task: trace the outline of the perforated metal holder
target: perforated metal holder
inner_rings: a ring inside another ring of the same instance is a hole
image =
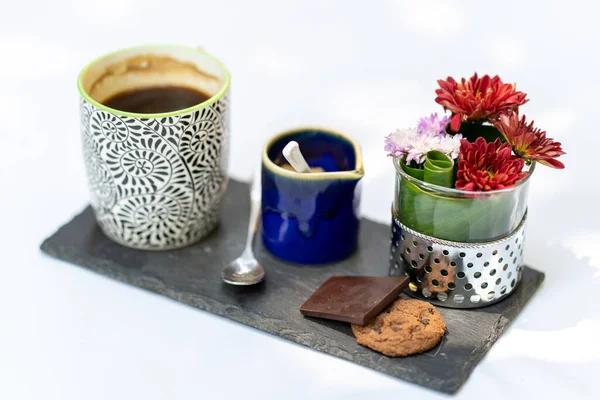
[[[523,273],[524,234],[526,222],[526,213],[519,225],[510,235],[496,241],[481,243],[465,243],[443,240],[419,233],[403,225],[396,217],[392,218],[391,248],[389,273],[393,276],[407,276],[411,279],[407,292],[414,297],[421,298],[438,306],[454,308],[476,308],[494,304],[509,296],[519,284]]]

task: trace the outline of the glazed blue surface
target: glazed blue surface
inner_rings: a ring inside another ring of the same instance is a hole
[[[323,179],[307,179],[305,174],[284,175],[281,169],[272,170],[262,165],[262,234],[265,247],[276,257],[296,264],[318,264],[329,263],[341,260],[353,253],[357,246],[359,225],[358,209],[360,198],[359,181],[362,177],[362,171],[349,177],[327,179],[326,174]],[[310,167],[322,167],[326,172],[345,171],[352,171],[356,169],[356,155],[352,143],[341,137],[320,131],[301,131],[284,137],[273,143],[267,151],[270,160],[279,165],[285,163],[281,151],[290,140],[296,140]]]

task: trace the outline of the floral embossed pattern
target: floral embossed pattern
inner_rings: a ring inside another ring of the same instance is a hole
[[[105,234],[115,241],[130,247],[156,250],[182,247],[199,240],[213,229],[218,222],[221,199],[226,187],[228,136],[228,98],[225,96],[215,103],[196,111],[181,115],[162,118],[138,118],[115,115],[95,107],[82,98],[80,102],[84,160],[91,192],[91,201],[99,225]]]

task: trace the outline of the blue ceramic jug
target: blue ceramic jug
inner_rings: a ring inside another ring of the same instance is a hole
[[[320,128],[300,128],[277,135],[265,144],[262,154],[262,234],[264,246],[275,256],[286,261],[298,264],[316,264],[329,263],[341,260],[353,253],[357,246],[359,227],[360,181],[364,174],[360,147],[356,141],[345,134]],[[284,168],[286,161],[282,154],[283,148],[292,140],[297,142],[310,167],[322,172],[300,173]]]

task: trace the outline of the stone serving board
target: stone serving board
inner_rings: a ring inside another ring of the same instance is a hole
[[[316,288],[332,275],[388,275],[390,227],[367,220],[362,220],[359,250],[347,260],[333,265],[314,267],[289,265],[276,259],[264,250],[260,240],[255,240],[255,254],[266,269],[266,278],[263,283],[250,287],[234,287],[223,283],[220,278],[220,267],[241,254],[245,241],[249,208],[249,189],[247,184],[231,180],[224,200],[220,227],[202,242],[184,249],[161,252],[150,252],[127,248],[110,241],[97,227],[92,210],[88,207],[44,242],[40,248],[49,255],[86,268],[115,279],[171,298],[197,308],[273,334],[311,348],[428,388],[447,393],[456,393],[485,354],[522,309],[544,280],[544,274],[526,267],[521,284],[509,298],[497,304],[476,310],[459,310],[438,308],[447,325],[447,333],[438,346],[426,353],[403,358],[390,358],[358,345],[347,323],[302,317],[298,309]]]

